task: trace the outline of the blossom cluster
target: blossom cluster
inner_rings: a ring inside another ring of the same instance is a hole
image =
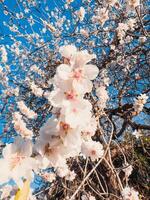
[[[57,67],[56,74],[53,79],[54,89],[48,97],[48,99],[54,107],[58,108],[58,113],[48,120],[40,130],[40,135],[36,145],[36,151],[40,154],[42,161],[44,167],[55,167],[59,176],[63,177],[68,175],[68,173],[74,173],[69,171],[66,162],[67,159],[78,156],[80,153],[86,157],[90,157],[92,161],[94,161],[103,156],[103,146],[98,142],[92,140],[91,137],[94,135],[97,128],[97,123],[96,119],[92,115],[92,105],[88,100],[84,99],[84,95],[92,91],[92,82],[91,80],[95,79],[98,74],[99,70],[96,66],[91,64],[86,64],[91,61],[91,59],[95,58],[95,55],[90,54],[86,51],[78,51],[76,47],[71,45],[67,45],[60,48],[60,52],[64,60],[64,64],[62,64]]]
[[[47,97],[51,104],[56,107],[57,113],[47,120],[45,124],[41,128],[39,132],[39,136],[34,146],[33,145],[32,140],[33,132],[27,128],[22,115],[18,112],[14,113],[13,118],[14,128],[20,136],[18,136],[14,139],[14,143],[7,145],[3,150],[3,157],[0,161],[2,169],[0,173],[0,181],[3,182],[7,181],[12,178],[20,186],[22,178],[32,179],[32,170],[37,171],[40,169],[45,169],[48,167],[54,167],[58,176],[67,178],[65,179],[71,181],[76,177],[75,171],[70,171],[67,165],[67,160],[72,157],[80,156],[88,157],[93,161],[95,161],[103,156],[103,147],[101,143],[92,140],[92,136],[94,135],[97,128],[97,120],[92,115],[92,106],[90,102],[84,98],[85,94],[92,91],[92,80],[95,79],[99,72],[98,68],[94,65],[88,64],[96,55],[90,54],[85,50],[79,52],[76,47],[71,45],[70,45],[60,47],[60,53],[64,60],[64,63],[58,66],[57,70],[52,82],[53,82],[54,90]],[[30,119],[33,119],[37,117],[36,113],[28,108],[23,101],[19,101],[18,106],[22,114]],[[42,175],[44,179],[51,181],[55,180],[55,175],[46,173]],[[37,91],[33,90],[38,94]]]
[[[127,3],[128,7],[131,9],[133,9],[140,5],[140,0],[129,0]]]
[[[3,158],[1,159],[0,160],[0,164],[1,168],[0,173],[0,182],[3,183],[7,182],[11,179],[13,179],[20,187],[22,184],[21,178],[24,177],[30,179],[32,178],[32,170],[34,167],[33,163],[35,163],[34,159],[31,157],[32,151],[32,143],[30,139],[24,139],[20,136],[17,136],[15,139],[14,143],[9,144],[3,149],[3,153],[2,154]]]
[[[116,30],[117,30],[117,35],[119,39],[121,44],[124,43],[124,39],[126,35],[126,32],[129,30],[134,30],[136,22],[136,20],[131,18],[131,19],[128,20],[127,23],[118,23],[118,26]]]
[[[5,46],[1,46],[3,47],[0,47],[1,57],[3,59],[1,59],[3,63],[6,63],[8,58],[7,57],[7,52]]]
[[[39,97],[41,97],[43,94],[43,90],[39,87],[33,82],[32,82],[30,86],[33,94]]]
[[[143,109],[144,106],[148,99],[148,96],[146,94],[142,94],[139,96],[138,97],[135,101],[134,104],[134,110],[138,113],[140,113]]]
[[[26,124],[23,119],[21,114],[19,112],[15,112],[13,115],[13,119],[14,127],[17,133],[19,134],[24,138],[32,138],[33,134],[33,132],[26,127]]]
[[[104,109],[106,106],[107,101],[109,98],[108,93],[106,89],[106,86],[101,86],[97,88],[96,91],[96,95],[97,95],[99,99],[98,104],[99,108]]]
[[[28,117],[29,119],[33,119],[37,117],[37,115],[34,111],[29,109],[25,104],[24,101],[19,101],[18,104],[19,110],[20,108],[21,113]]]

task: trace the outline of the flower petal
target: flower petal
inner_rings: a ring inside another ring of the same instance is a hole
[[[75,80],[73,80],[73,86],[76,91],[78,91],[78,93],[83,94],[91,92],[93,86],[91,81],[86,79],[82,79],[81,81]]]
[[[85,65],[85,73],[87,77],[91,80],[95,79],[97,76],[99,72],[99,70],[97,66],[96,65],[88,64],[89,65]]]
[[[67,45],[65,46],[61,46],[59,50],[60,54],[64,57],[69,59],[76,53],[77,49],[74,45]]]
[[[65,64],[61,64],[57,69],[57,73],[60,79],[61,78],[62,80],[66,80],[70,78],[69,77],[71,72],[71,67],[70,66]]]

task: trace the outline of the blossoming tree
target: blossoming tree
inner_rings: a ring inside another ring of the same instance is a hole
[[[0,5],[2,21],[0,52],[1,57],[0,66],[0,89],[1,95],[0,104],[1,148],[0,169],[1,199],[30,200],[34,199],[83,200],[118,199],[129,200],[148,199],[148,170],[149,142],[148,133],[150,129],[148,116],[149,112],[149,62],[148,1],[130,0],[64,0],[54,0],[53,2],[37,0],[17,0],[11,3],[6,0],[1,0]]]

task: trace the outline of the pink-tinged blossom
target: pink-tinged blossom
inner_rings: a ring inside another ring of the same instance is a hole
[[[82,143],[81,151],[84,156],[89,157],[90,157],[92,161],[98,160],[98,159],[102,157],[104,152],[102,144],[99,142],[95,142],[97,141],[89,140],[91,141],[86,141]]]
[[[109,18],[108,13],[108,9],[106,8],[99,8],[97,11],[97,15],[95,16],[93,16],[92,20],[93,22],[97,22],[103,25],[104,25],[104,24]]]
[[[82,96],[78,93],[77,92],[77,91],[73,89],[71,83],[70,85],[70,81],[68,81],[68,85],[67,83],[65,88],[63,88],[59,89],[59,88],[55,90],[50,94],[49,99],[52,105],[56,107],[60,107],[65,105],[65,102],[69,102],[73,104],[77,102],[79,102],[80,99],[83,98],[83,94]]]
[[[73,86],[76,90],[81,92],[82,93],[91,92],[92,88],[92,84],[91,80],[95,79],[98,74],[98,69],[95,65],[91,65],[90,64],[86,65],[82,68],[77,68],[73,70],[72,75],[73,82]]]
[[[58,176],[62,177],[62,178],[68,175],[69,171],[70,171],[66,163],[63,164],[65,165],[63,165],[59,167],[58,166],[56,173],[57,171]]]
[[[90,195],[89,198],[89,200],[96,200],[96,198],[92,195]]]
[[[95,132],[97,128],[97,120],[93,117],[91,117],[90,121],[86,124],[85,125],[82,129],[82,130],[81,134],[83,139],[86,140],[90,140],[92,136],[96,135],[95,134]]]
[[[96,199],[93,195],[89,194],[85,195],[84,194],[81,196],[81,200],[96,200]]]
[[[128,0],[127,2],[127,6],[131,9],[135,9],[136,7],[140,5],[140,0]]]
[[[139,139],[142,135],[139,130],[134,130],[132,134],[132,135],[136,137],[136,139]]]
[[[43,90],[39,87],[33,82],[32,82],[30,86],[31,89],[33,94],[36,96],[41,97],[43,94]]]
[[[127,186],[127,187],[124,188],[121,193],[123,198],[123,200],[139,200],[139,195],[138,197],[139,193],[132,188],[131,188]]]
[[[73,2],[75,0],[67,0],[65,1],[69,4]]]
[[[96,94],[99,99],[98,104],[98,106],[102,109],[104,109],[106,106],[107,101],[109,98],[107,91],[105,86],[101,86],[96,89]]]
[[[32,169],[34,169],[36,165],[35,161],[34,159],[30,157],[32,153],[32,144],[30,140],[26,139],[22,139],[20,136],[16,137],[14,143],[10,144],[9,144],[4,148],[2,153],[3,157],[0,161],[1,170],[0,171],[0,182],[2,183],[6,182],[12,178],[17,184],[20,184],[21,178],[22,177],[27,178],[31,178],[32,176]]]
[[[132,18],[128,20],[127,23],[128,26],[130,30],[134,30],[136,23],[136,19],[132,19]]]
[[[12,192],[13,187],[9,185],[4,186],[0,191],[1,193],[1,196],[0,194],[1,199],[5,199],[9,197],[10,195],[11,190]]]
[[[31,139],[33,135],[33,132],[29,129],[26,127],[26,124],[22,118],[22,116],[19,112],[15,112],[13,115],[13,118],[14,128],[18,134],[19,133],[23,138],[29,138]]]
[[[145,94],[140,94],[142,95],[138,96],[134,103],[134,107],[133,105],[135,111],[138,113],[140,113],[143,109],[143,108],[146,103],[148,99],[148,96]]]
[[[57,124],[58,123],[54,120],[52,120],[53,122],[50,121],[50,120],[46,122],[46,123],[42,128],[40,131],[40,136],[35,146],[35,151],[36,151],[42,156],[38,158],[41,165],[41,168],[45,168],[49,166],[56,167],[60,167],[64,163],[66,158],[72,157],[78,155],[80,151],[81,141],[79,144],[80,146],[77,145],[77,140],[73,139],[74,143],[73,145],[71,137],[75,137],[75,136],[72,132],[72,135],[66,134],[66,138],[64,134],[60,128],[61,127],[58,128],[59,123]],[[76,140],[76,144],[75,142]]]
[[[128,165],[127,168],[125,165],[125,168],[123,170],[125,174],[126,178],[128,178],[132,173],[133,169],[132,165]],[[127,163],[126,164],[127,166]]]
[[[32,65],[32,68],[31,66],[30,70],[39,74],[40,75],[44,75],[44,71],[43,71],[36,66],[37,65]]]
[[[17,103],[20,110],[22,114],[23,114],[29,118],[29,119],[33,119],[37,117],[37,114],[33,111],[29,109],[31,108],[29,108],[25,105],[24,101],[20,101]]]
[[[45,171],[42,175],[43,178],[47,181],[51,183],[52,182],[56,179],[56,174],[52,172],[50,173],[46,172]]]
[[[80,8],[77,12],[77,16],[78,16],[80,21],[83,21],[85,16],[85,12],[86,14],[84,7],[80,7]]]
[[[60,53],[64,58],[71,59],[72,56],[76,53],[77,49],[74,45],[68,45],[64,46],[61,46],[59,50]]]
[[[64,115],[61,119],[60,117],[60,121],[57,126],[59,134],[59,136],[63,143],[64,147],[70,147],[72,150],[73,148],[77,151],[76,152],[80,153],[79,152],[77,149],[79,149],[80,151],[81,141],[82,143],[81,138],[81,131],[80,127],[72,128],[69,124],[64,121]]]
[[[63,151],[64,147],[62,142],[61,141],[58,137],[52,137],[49,141],[43,140],[38,140],[35,147],[37,152],[41,155],[36,159],[38,159],[40,164],[40,168],[55,167],[57,167],[61,165],[65,162],[65,157],[64,159]]]
[[[123,23],[118,23],[118,26],[116,30],[117,30],[117,35],[118,37],[121,41],[122,43],[125,36],[126,36],[126,32],[129,28],[127,24]]]
[[[87,92],[91,92],[92,88],[92,84],[91,80],[95,79],[99,72],[97,66],[91,64],[87,64],[91,59],[95,58],[95,55],[91,54],[90,54],[86,51],[82,51],[80,52],[76,52],[70,59],[70,65],[64,64],[60,65],[57,69],[55,78],[54,79],[54,85],[62,89],[62,87],[69,87],[68,84],[74,88],[79,93],[84,94]],[[69,81],[70,81],[70,83],[66,82]]]
[[[45,141],[43,142],[48,141],[54,136],[57,136],[58,135],[57,131],[58,132],[57,128],[58,120],[54,117],[52,117],[48,119],[40,129],[39,134],[40,134],[39,136],[39,140],[41,141]]]
[[[117,2],[118,4],[118,0],[107,0],[108,5],[114,6]]]
[[[91,61],[91,60],[96,58],[96,55],[94,54],[89,54],[87,50],[82,50],[84,51],[77,51],[76,54],[74,54],[71,60],[71,65],[72,63],[73,68],[77,68],[80,67],[78,68],[82,67],[81,68],[85,66],[87,63]]]
[[[68,59],[69,61],[69,65],[70,63],[71,67],[75,68],[80,67],[85,67],[83,66],[92,60],[92,59],[96,58],[96,55],[94,54],[89,54],[87,50],[77,51],[77,48],[73,45],[64,45],[66,46],[61,46],[59,50],[60,53],[63,57]]]
[[[139,42],[142,43],[143,43],[148,39],[144,36],[140,36],[139,38]]]
[[[60,89],[64,89],[69,88],[68,83],[70,86],[70,87],[76,91],[77,91],[78,94],[82,96],[83,95],[87,92],[91,92],[93,86],[91,80],[92,80],[97,76],[98,72],[98,68],[94,65],[86,65],[82,68],[76,68],[71,70],[70,66],[67,66],[63,65],[64,69],[63,71],[62,64],[59,69],[58,67],[57,73],[55,79],[55,83]]]
[[[80,34],[86,37],[89,37],[88,31],[84,29],[81,29],[80,32]]]
[[[65,178],[65,179],[69,181],[73,181],[74,180],[76,175],[74,171],[70,171],[67,165],[63,165],[65,166],[59,167],[57,169],[57,171],[56,171],[59,176],[63,178],[64,176]]]
[[[11,91],[13,95],[18,96],[19,96],[19,88],[17,87],[11,90]]]
[[[65,117],[65,121],[69,124],[74,128],[78,126],[84,126],[86,122],[87,124],[91,117],[91,112],[90,112],[92,108],[92,107],[89,101],[85,100],[81,100],[81,101],[76,102],[73,104],[69,103],[71,102],[66,102],[64,105],[64,106],[61,110],[62,115],[66,116]]]
[[[65,177],[65,179],[69,181],[73,181],[75,179],[76,175],[77,174],[73,171],[68,170],[70,171],[68,173]]]
[[[3,64],[4,63],[6,63],[8,59],[7,56],[7,52],[5,46],[1,46],[3,47],[0,47],[1,56]]]

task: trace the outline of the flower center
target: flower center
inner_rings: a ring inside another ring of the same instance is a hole
[[[18,165],[20,165],[22,161],[25,157],[26,156],[21,156],[17,154],[15,156],[14,154],[11,158],[11,164],[10,162],[11,170],[12,170]]]
[[[50,156],[54,151],[54,149],[50,147],[49,143],[45,145],[44,152],[45,155]]]
[[[80,69],[76,70],[73,72],[73,78],[77,79],[77,80],[81,79],[82,75],[82,70]]]
[[[63,131],[67,132],[70,128],[70,125],[66,123],[61,121],[60,123],[60,127],[61,127]]]
[[[95,150],[91,150],[91,153],[93,156],[96,155],[96,151]]]
[[[64,93],[66,97],[67,100],[75,100],[78,95],[72,90]]]
[[[76,113],[78,112],[77,108],[73,108],[72,110],[75,114]]]

